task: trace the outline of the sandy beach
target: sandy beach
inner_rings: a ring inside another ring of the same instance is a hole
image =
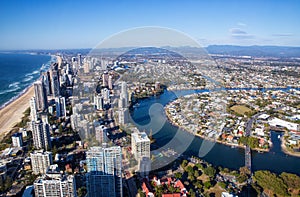
[[[23,112],[29,107],[29,102],[31,97],[34,96],[34,90],[32,85],[27,91],[18,98],[0,110],[0,139],[1,139],[13,128],[16,123],[20,122],[22,117],[24,116]]]

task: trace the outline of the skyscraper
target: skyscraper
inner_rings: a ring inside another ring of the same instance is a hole
[[[127,83],[123,81],[122,83],[121,81],[121,86],[120,99],[123,98],[125,99],[125,107],[129,106],[128,105],[128,96]]]
[[[131,134],[132,152],[134,155],[136,160],[138,160],[144,157],[150,158],[150,140],[145,132],[135,132]]]
[[[102,96],[103,94],[104,104],[109,104],[110,102],[110,90],[106,88],[103,88],[101,91]]]
[[[51,89],[50,83],[50,79],[49,72],[43,72],[42,75],[42,81],[46,90],[46,95],[50,95],[51,93],[50,87]]]
[[[119,120],[119,124],[123,125],[128,123],[129,121],[129,112],[127,108],[122,108],[118,110],[118,114],[119,116],[118,115]]]
[[[122,156],[121,147],[117,146],[113,147],[106,148],[102,147],[91,147],[89,151],[86,153],[88,173],[87,174],[87,188],[89,197],[108,197],[106,196],[115,197],[123,197],[122,188]]]
[[[102,86],[106,87],[107,85],[108,87],[108,79],[109,77],[107,72],[105,71],[102,75]]]
[[[58,169],[57,164],[56,165],[52,165],[48,167],[46,174],[42,176],[37,178],[34,183],[34,187],[35,197],[76,197],[76,184],[75,179],[73,175],[65,175],[60,173]]]
[[[45,151],[41,150],[37,150],[32,153],[30,153],[31,162],[32,168],[33,173],[36,174],[45,174],[47,169],[52,163],[52,153],[50,152]]]
[[[47,123],[43,123],[43,122],[39,120],[37,121],[32,121],[31,124],[33,139],[33,141],[35,149],[43,149],[47,150],[51,148],[50,134],[49,130],[49,126]]]
[[[66,117],[66,107],[65,98],[63,97],[57,97],[55,98],[56,110],[56,117],[62,117],[60,116]]]
[[[95,135],[96,139],[99,143],[100,144],[102,145],[102,143],[106,143],[107,141],[107,136],[106,131],[107,133],[107,128],[103,125],[98,125],[100,126],[96,126],[95,129]]]
[[[111,75],[109,75],[108,80],[108,87],[111,91],[113,88],[113,76]]]
[[[35,97],[32,97],[30,100],[30,110],[31,120],[33,121],[37,121],[38,119],[37,108],[36,101]]]
[[[52,93],[54,97],[58,97],[60,94],[60,88],[59,75],[58,71],[53,68],[50,71],[51,85],[52,89]]]
[[[81,68],[82,58],[81,59],[81,54],[78,54],[78,68]]]
[[[36,103],[36,107],[38,111],[42,111],[46,109],[48,107],[47,98],[46,90],[42,82],[40,81],[38,81],[34,83],[34,87]]]
[[[118,105],[119,109],[126,108],[126,99],[122,97],[120,97],[118,101]]]
[[[94,100],[94,104],[96,109],[99,110],[103,110],[104,108],[104,100],[103,96],[99,95],[95,95]]]

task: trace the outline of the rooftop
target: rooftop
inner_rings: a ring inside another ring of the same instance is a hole
[[[136,142],[150,142],[150,140],[145,132],[138,132],[140,133],[134,132],[136,133],[132,133],[132,137],[134,138]]]

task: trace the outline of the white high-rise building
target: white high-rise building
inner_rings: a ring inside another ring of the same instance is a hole
[[[108,80],[108,87],[111,91],[113,88],[113,76],[111,75],[109,75]]]
[[[48,169],[46,174],[42,176],[37,178],[34,183],[34,187],[35,197],[75,197],[77,196],[76,191],[76,184],[75,179],[73,175],[65,175],[60,173],[58,169],[57,165],[51,165]]]
[[[102,96],[103,94],[104,104],[109,104],[110,102],[110,90],[106,88],[103,88],[101,91]]]
[[[33,139],[33,141],[35,149],[43,149],[47,150],[51,148],[50,133],[49,129],[49,125],[47,123],[43,123],[43,122],[39,120],[37,121],[32,121],[31,124]]]
[[[90,72],[90,66],[88,61],[85,61],[83,65],[84,74],[85,72],[86,74]]]
[[[46,90],[46,94],[49,95],[50,95],[51,91],[50,89],[49,72],[43,72],[42,75],[42,81]]]
[[[122,83],[121,81],[121,86],[120,99],[123,98],[125,99],[125,107],[128,107],[128,96],[127,83],[123,81]]]
[[[101,62],[100,60],[102,70],[106,70],[107,69],[108,61],[103,59],[101,59]]]
[[[122,97],[120,97],[118,101],[118,105],[119,109],[126,108],[126,99]]]
[[[58,71],[54,70],[54,68],[50,70],[51,85],[52,91],[53,96],[56,97],[60,96],[60,88],[59,75]]]
[[[35,97],[32,97],[30,100],[30,110],[31,120],[33,121],[37,121],[38,119],[37,108],[36,101]]]
[[[12,145],[15,147],[22,147],[23,146],[22,133],[14,133],[12,136]]]
[[[38,111],[42,111],[46,109],[48,106],[47,99],[47,95],[46,90],[42,82],[40,81],[38,81],[34,83],[34,87],[36,103],[36,108]]]
[[[129,121],[129,112],[127,108],[122,108],[118,110],[118,114],[119,116],[118,115],[119,120],[119,124],[123,125],[128,123]]]
[[[109,76],[106,70],[102,75],[102,86],[106,87],[107,85],[108,87],[108,82]]]
[[[37,150],[39,151],[34,151],[34,152],[30,154],[32,169],[32,170],[34,174],[45,174],[47,170],[47,169],[52,163],[52,153],[50,152],[45,151],[41,150]]]
[[[131,134],[131,138],[132,152],[134,155],[136,160],[138,160],[144,157],[150,158],[150,140],[145,132],[135,132]]]
[[[98,125],[100,126],[96,126],[95,129],[95,135],[96,139],[100,144],[108,142],[107,141],[107,136],[106,131],[107,133],[107,128],[103,125]]]
[[[107,148],[101,147],[91,147],[89,151],[86,152],[87,170],[88,172],[86,176],[87,178],[87,185],[88,197],[123,197],[122,186],[122,154],[121,147],[117,146]]]
[[[104,108],[104,100],[103,96],[99,95],[95,95],[94,100],[94,104],[96,109],[99,110],[103,110]]]
[[[66,108],[65,97],[57,97],[55,98],[56,108],[56,117],[62,117],[60,116],[66,117]]]
[[[82,58],[81,59],[81,54],[78,54],[78,67],[81,68]]]

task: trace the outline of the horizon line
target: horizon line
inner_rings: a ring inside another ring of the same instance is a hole
[[[156,48],[158,48],[162,47],[181,48],[185,47],[196,48],[207,48],[211,46],[227,46],[246,47],[281,47],[296,48],[300,48],[300,44],[299,46],[281,45],[256,45],[258,44],[252,45],[245,45],[227,44],[209,44],[209,45],[201,47],[185,46],[175,46],[177,47],[171,46],[161,46]],[[82,48],[78,47],[79,48],[48,48],[50,49],[42,48],[38,49],[34,48],[30,49],[0,49],[1,54],[2,53],[5,52],[9,52],[28,51],[54,51],[58,50],[62,51],[79,50],[90,50],[97,49],[97,47],[87,47]],[[127,46],[129,47],[120,47],[102,48],[98,48],[101,49],[115,49],[130,48],[134,47],[135,48],[143,48],[141,47],[137,47],[131,46],[133,47]],[[150,45],[149,47],[151,47]]]

